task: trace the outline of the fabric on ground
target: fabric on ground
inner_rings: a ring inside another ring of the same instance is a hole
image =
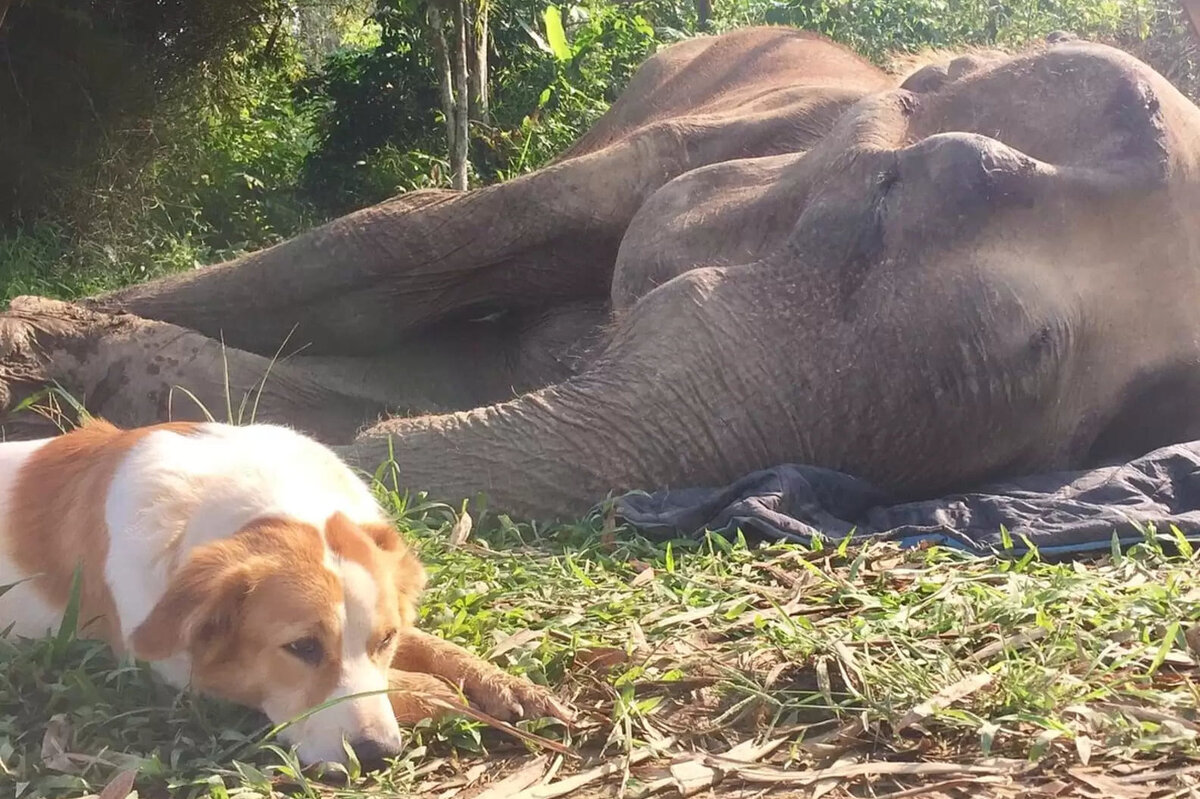
[[[627,494],[616,499],[616,515],[649,534],[697,536],[708,530],[733,536],[739,528],[747,535],[809,543],[815,535],[838,541],[848,536],[898,540],[907,545],[929,542],[959,547],[982,555],[1003,550],[1001,527],[1009,532],[1015,552],[1027,551],[1023,536],[1045,556],[1066,556],[1111,548],[1115,533],[1123,546],[1145,540],[1147,529],[1172,539],[1172,525],[1190,540],[1200,540],[1200,441],[1167,446],[1123,464],[1087,470],[1040,474],[982,486],[974,491],[928,500],[891,504],[886,494],[867,482],[832,470],[791,463],[749,474],[728,486]]]

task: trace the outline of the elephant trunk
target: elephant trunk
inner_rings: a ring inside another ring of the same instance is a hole
[[[651,442],[662,441],[661,436],[646,436],[631,414],[613,404],[610,392],[601,392],[585,378],[537,391],[510,401],[460,413],[389,420],[367,430],[350,445],[338,449],[340,455],[355,466],[371,472],[390,460],[395,464],[401,487],[427,491],[431,498],[452,503],[485,495],[487,504],[529,518],[578,518],[611,492],[647,486],[678,470],[669,467],[667,453],[656,451]]]

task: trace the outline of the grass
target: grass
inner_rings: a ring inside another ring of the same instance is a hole
[[[142,241],[122,241],[114,233],[88,242],[81,239],[66,226],[44,221],[25,230],[14,230],[0,237],[0,302],[5,303],[18,296],[33,295],[72,300],[116,289],[163,275],[185,271],[199,266],[201,260],[219,260],[219,256],[232,255],[232,251],[216,253],[202,247],[188,236],[158,230],[152,238],[146,230]]]
[[[457,515],[444,505],[416,504],[378,485],[405,534],[419,547],[432,577],[420,624],[554,688],[582,711],[576,728],[526,721],[520,726],[569,745],[578,758],[547,753],[474,721],[455,719],[408,729],[406,750],[386,773],[325,782],[302,772],[290,752],[265,739],[266,721],[253,712],[165,689],[139,664],[118,664],[101,645],[59,637],[32,641],[0,639],[0,796],[59,797],[126,795],[131,776],[140,797],[474,796],[484,785],[510,775],[518,787],[606,767],[609,773],[582,786],[582,795],[646,795],[675,790],[676,780],[716,783],[719,793],[773,789],[784,795],[908,795],[917,787],[953,795],[953,785],[997,796],[1195,796],[1200,778],[1197,555],[1185,544],[1169,554],[1155,541],[1088,562],[1047,563],[1036,557],[978,559],[940,548],[901,550],[894,545],[758,545],[711,536],[701,541],[652,542],[597,515],[573,525],[539,528],[484,513],[473,536],[459,545],[449,540]],[[711,759],[731,749],[750,763]]]

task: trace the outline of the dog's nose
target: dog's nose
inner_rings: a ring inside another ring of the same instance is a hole
[[[383,767],[385,758],[394,757],[401,753],[399,744],[390,742],[376,738],[363,738],[352,743],[352,747],[364,771],[372,771]]]

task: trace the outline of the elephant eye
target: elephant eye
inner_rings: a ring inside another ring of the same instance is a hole
[[[318,638],[308,636],[288,643],[283,648],[291,654],[306,663],[313,666],[319,665],[323,658],[323,648]]]

